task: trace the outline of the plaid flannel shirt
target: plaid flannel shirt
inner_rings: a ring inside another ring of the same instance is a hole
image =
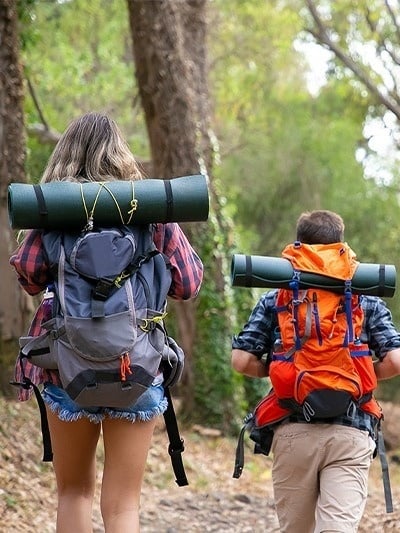
[[[272,290],[263,294],[253,309],[248,320],[239,334],[233,337],[232,348],[247,351],[259,359],[267,354],[267,362],[270,358],[276,337],[276,333],[278,326],[278,319],[274,308],[277,290]],[[383,300],[377,297],[363,295],[360,302],[364,312],[364,319],[361,337],[361,341],[369,346],[372,353],[379,359],[383,359],[387,352],[400,347],[400,334],[394,326],[391,313]],[[357,408],[356,416],[352,418],[344,416],[329,420],[329,422],[356,427],[374,433],[375,421],[371,420],[371,416]],[[300,417],[295,417],[297,421],[302,421]]]
[[[178,223],[155,224],[154,242],[158,250],[164,254],[169,260],[171,265],[172,283],[168,294],[171,298],[179,300],[186,300],[197,296],[203,279],[203,265],[199,257],[190,244]],[[48,285],[52,283],[53,279],[42,244],[41,236],[42,230],[30,230],[26,235],[22,243],[18,248],[15,254],[10,257],[10,264],[15,268],[19,283],[28,294],[35,295],[45,290]],[[59,377],[57,372],[44,370],[26,361],[24,368],[25,375],[36,385],[48,381],[60,385]],[[38,336],[43,332],[41,324],[50,318],[46,314],[46,308],[42,302],[38,307],[31,323],[28,335]],[[15,369],[15,382],[22,382],[22,369],[17,362]],[[20,389],[19,398],[24,401],[32,395],[30,390]]]

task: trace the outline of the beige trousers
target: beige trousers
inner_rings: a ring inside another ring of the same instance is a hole
[[[275,432],[272,447],[273,461],[272,476],[276,509],[282,533],[316,533],[329,532],[356,533],[365,507],[367,496],[369,470],[375,448],[375,444],[367,432],[354,428],[330,424],[287,423],[278,427]]]

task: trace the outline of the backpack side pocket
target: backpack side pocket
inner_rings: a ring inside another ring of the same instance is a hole
[[[164,348],[162,356],[162,368],[164,376],[164,386],[172,386],[180,380],[183,372],[185,355],[183,350],[172,337],[166,336]]]
[[[45,369],[58,369],[56,353],[51,349],[50,331],[38,336],[32,336],[20,337],[19,341],[20,351],[19,357],[28,359],[32,364]]]

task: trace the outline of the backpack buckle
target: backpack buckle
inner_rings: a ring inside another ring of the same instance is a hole
[[[184,441],[181,437],[180,442],[180,446],[175,446],[175,447],[171,444],[169,444],[168,451],[169,455],[172,457],[176,455],[179,455],[184,452]]]
[[[104,278],[99,280],[95,287],[93,291],[93,298],[97,300],[105,301],[109,296],[112,289],[114,285],[114,281],[112,280],[106,279]]]

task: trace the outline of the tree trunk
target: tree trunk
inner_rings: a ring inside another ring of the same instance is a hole
[[[206,0],[128,0],[129,13],[137,80],[149,136],[153,168],[152,177],[166,178],[201,173],[210,176],[212,160],[212,144],[209,137],[210,123],[209,96],[207,82],[206,43]],[[178,324],[178,340],[186,353],[186,364],[181,391],[186,412],[191,413],[193,398],[193,356],[195,349],[198,301],[174,303]],[[186,224],[183,229],[199,252],[205,231],[210,234],[210,242],[213,242],[212,228],[198,224]],[[223,273],[219,269],[216,274],[220,279]]]
[[[0,386],[4,393],[5,384],[11,377],[9,371],[11,362],[8,352],[12,353],[15,360],[15,339],[22,334],[29,311],[30,300],[24,296],[17,285],[15,276],[8,262],[10,255],[16,246],[14,234],[9,225],[7,207],[7,187],[12,182],[25,182],[25,149],[23,107],[23,86],[21,66],[19,60],[19,53],[20,47],[17,23],[17,15],[16,0],[0,0],[0,34],[1,38],[0,55],[0,223],[1,230],[0,239],[1,298],[0,303],[0,335],[1,341],[0,364],[1,379]]]

